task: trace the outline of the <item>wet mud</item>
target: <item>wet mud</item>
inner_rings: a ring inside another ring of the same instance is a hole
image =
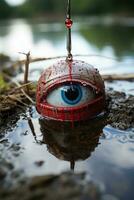
[[[84,173],[82,174],[64,173],[58,176],[54,175],[43,176],[41,177],[35,177],[29,180],[29,183],[25,184],[24,184],[18,188],[10,190],[10,191],[0,189],[0,199],[11,200],[18,200],[16,199],[25,200],[46,199],[51,200],[55,199],[56,200],[62,199],[65,200],[75,200],[86,199],[97,200],[101,200],[105,199],[105,195],[103,194],[102,193],[100,186],[90,181],[87,181]]]
[[[129,95],[129,96],[124,93],[120,92],[112,91],[107,93],[107,103],[108,119],[108,123],[112,126],[119,129],[124,130],[132,128],[134,128],[134,97],[133,95]]]

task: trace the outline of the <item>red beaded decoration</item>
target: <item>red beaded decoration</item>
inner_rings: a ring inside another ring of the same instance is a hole
[[[65,22],[65,24],[67,28],[71,28],[73,23],[73,21],[71,19],[67,18]]]

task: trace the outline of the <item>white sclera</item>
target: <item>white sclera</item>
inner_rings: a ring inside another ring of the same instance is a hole
[[[53,106],[58,107],[69,107],[82,106],[80,105],[88,103],[95,98],[95,94],[94,94],[93,90],[86,86],[81,86],[83,85],[79,84],[80,87],[82,92],[82,96],[79,102],[73,105],[68,104],[62,99],[61,90],[64,90],[64,87],[66,86],[62,85],[60,86],[51,91],[50,92],[48,95],[46,101],[47,99],[47,103]]]

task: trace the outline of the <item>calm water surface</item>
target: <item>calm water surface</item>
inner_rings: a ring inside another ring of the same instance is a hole
[[[61,124],[58,127],[50,122],[46,122],[41,119],[33,107],[32,112],[31,119],[34,126],[34,133],[30,128],[28,120],[22,117],[17,123],[17,126],[11,131],[7,133],[6,137],[11,144],[21,144],[21,154],[17,157],[11,157],[15,164],[16,169],[22,169],[27,176],[55,173],[59,173],[70,169],[70,163],[75,164],[75,172],[79,172],[86,171],[88,175],[87,179],[92,179],[102,186],[103,190],[121,200],[134,200],[134,194],[133,190],[134,180],[134,130],[123,131],[117,130],[105,124],[100,120],[95,127],[88,122],[75,127],[73,131],[71,127]],[[127,73],[134,73],[134,28],[133,23],[127,24],[111,24],[113,25],[103,24],[99,25],[92,23],[92,26],[87,19],[82,23],[75,23],[73,29],[72,35],[73,43],[73,54],[88,54],[93,55],[87,57],[81,56],[77,58],[84,60],[98,68],[102,74]],[[57,23],[32,23],[22,20],[16,20],[6,23],[1,23],[0,28],[0,52],[9,54],[14,59],[20,59],[24,57],[17,52],[26,52],[30,50],[33,57],[49,57],[62,55],[66,55],[66,51],[65,47],[66,41],[66,32],[63,24]],[[117,81],[110,83],[106,82],[106,88],[112,87],[116,90],[126,92],[128,95],[134,93],[134,86],[132,82],[122,81]],[[41,71],[56,60],[42,62],[32,64],[30,68],[30,79],[36,81],[40,75]],[[39,161],[44,161],[43,165],[38,167],[35,163]],[[20,80],[24,74],[19,74],[16,78]],[[29,110],[26,115],[29,116]]]

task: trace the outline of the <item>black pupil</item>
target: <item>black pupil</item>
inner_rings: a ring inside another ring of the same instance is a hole
[[[79,95],[79,91],[76,87],[72,86],[70,87],[68,87],[65,92],[65,95],[68,100],[73,101],[77,99]]]

